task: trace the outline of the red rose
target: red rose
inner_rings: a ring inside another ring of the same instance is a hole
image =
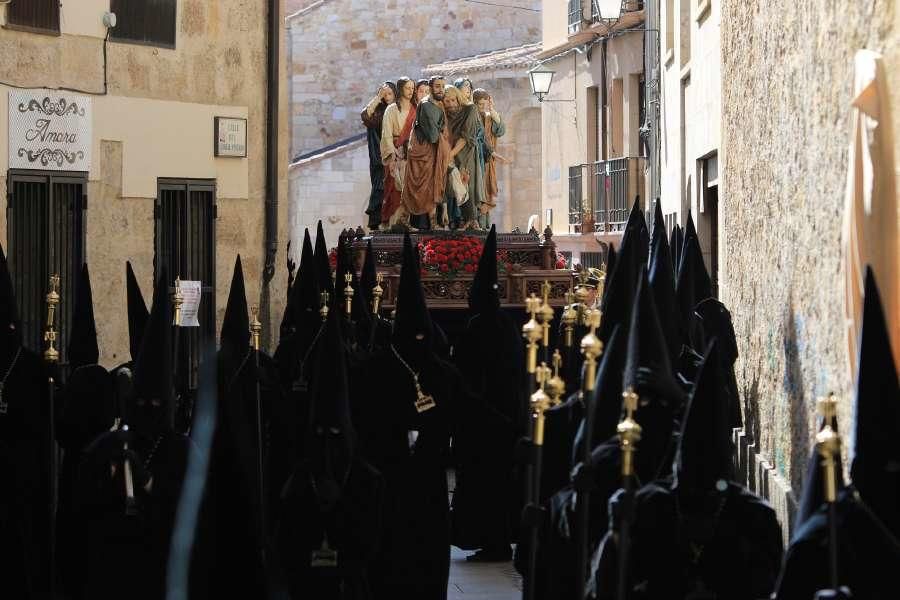
[[[447,265],[445,264],[441,264],[440,267],[441,272],[445,273],[449,270]]]
[[[470,273],[475,271],[474,265],[470,264],[466,264],[468,265],[465,265],[465,270]]]

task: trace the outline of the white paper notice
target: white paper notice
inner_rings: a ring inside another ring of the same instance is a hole
[[[201,298],[201,281],[180,280],[180,289],[183,299],[183,304],[181,310],[181,321],[180,326],[185,327],[199,327],[198,314],[199,306]]]

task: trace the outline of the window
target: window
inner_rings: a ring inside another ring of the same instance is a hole
[[[54,273],[60,276],[60,304],[57,309],[56,329],[58,333],[56,348],[60,353],[60,364],[65,367],[77,278],[84,260],[85,218],[87,181],[84,173],[77,173],[30,171],[10,171],[8,182],[9,189],[7,210],[8,238],[7,254],[20,316],[24,346],[41,354],[45,348],[43,337],[47,315],[45,298],[49,288],[49,276]]]
[[[205,342],[215,339],[215,182],[210,180],[193,180],[159,179],[158,184],[158,194],[155,211],[155,240],[154,279],[158,278],[162,267],[166,268],[169,284],[173,285],[176,277],[185,280],[198,280],[202,282],[202,292],[198,318],[200,327],[183,328],[180,332],[180,349],[178,361],[178,389],[196,389],[201,356],[200,351]]]
[[[59,33],[59,0],[13,0],[7,7],[7,24],[13,28],[20,28],[38,32]]]
[[[568,33],[575,33],[580,29],[583,18],[583,13],[582,0],[568,0]]]
[[[111,30],[111,39],[118,41],[124,41],[164,47],[175,47],[176,7],[176,0],[110,0],[110,10],[117,15],[117,26]]]
[[[683,68],[690,62],[691,56],[691,28],[692,24],[690,16],[691,14],[691,0],[680,0],[680,29],[679,33],[680,63],[680,67]]]

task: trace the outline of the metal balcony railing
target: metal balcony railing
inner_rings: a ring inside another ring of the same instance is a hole
[[[644,183],[647,157],[625,157],[579,165],[569,166],[569,233],[613,233],[623,230],[634,198],[644,194]]]

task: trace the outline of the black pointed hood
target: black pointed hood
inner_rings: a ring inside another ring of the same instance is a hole
[[[637,377],[638,368],[648,368],[658,377],[668,381],[674,381],[672,367],[666,347],[665,337],[660,324],[654,298],[648,280],[646,268],[642,268],[631,317],[626,360],[623,382],[623,389],[633,385],[639,394],[643,395]]]
[[[694,306],[703,300],[712,297],[711,282],[703,260],[702,253],[696,233],[691,234],[690,226],[685,238],[683,253],[680,260],[676,285],[676,294],[682,330],[682,339],[685,343],[689,343],[696,351],[703,346],[692,328]]]
[[[375,257],[372,245],[372,241],[370,237],[367,241],[367,246],[366,253],[360,279],[360,288],[366,304],[366,311],[370,314],[372,310],[373,290],[377,282],[377,270]]]
[[[79,276],[73,310],[73,324],[70,332],[67,358],[71,371],[79,367],[98,363],[99,355],[96,327],[93,308],[92,295],[88,265],[84,262]]]
[[[484,243],[477,270],[470,289],[469,298],[469,307],[475,314],[499,309],[500,303],[497,267],[497,251],[496,228],[493,224],[489,233]]]
[[[407,361],[414,359],[414,355],[432,347],[434,336],[434,330],[422,287],[418,262],[409,234],[404,233],[403,259],[396,303],[396,316],[393,324],[392,343],[400,349]]]
[[[733,449],[730,407],[728,402],[727,391],[719,363],[720,355],[715,339],[708,348],[682,424],[675,464],[675,486],[683,493],[707,493],[717,490],[724,491],[719,481],[727,483],[733,479]]]
[[[607,252],[605,271],[605,280],[601,298],[601,306],[605,305],[610,285],[609,285],[611,278],[616,266],[617,254],[615,249],[612,244],[609,244]]]
[[[624,367],[625,355],[625,346],[627,342],[627,325],[620,325],[615,327],[608,343],[604,350],[598,369],[593,395],[594,417],[594,434],[592,446],[599,444],[613,436],[621,416],[622,399],[622,379],[620,375]]]
[[[652,252],[653,243],[660,237],[666,237],[667,244],[668,242],[663,214],[661,208],[661,203],[658,198],[654,203],[654,207],[653,226],[651,234],[651,254]]]
[[[10,352],[22,344],[21,325],[14,289],[6,257],[0,245],[0,326],[4,332],[1,338],[3,346],[2,352]]]
[[[126,262],[126,283],[129,341],[129,347],[132,360],[136,359],[149,316],[149,312],[147,308],[138,282],[130,262]]]
[[[248,307],[246,297],[245,283],[240,255],[237,255],[234,266],[233,275],[221,328],[220,343],[222,347],[230,346],[230,349],[238,353],[245,352],[249,346],[250,340]]]
[[[851,470],[851,478],[863,499],[882,521],[891,529],[895,536],[900,537],[900,419],[900,389],[883,308],[876,280],[871,268],[867,266],[862,324],[859,345],[858,370],[855,394],[855,427],[854,454]]]
[[[713,298],[707,298],[696,305],[693,316],[695,328],[703,347],[707,347],[715,338],[718,342],[717,346],[720,358],[719,364],[726,382],[730,396],[732,417],[731,423],[733,428],[739,428],[743,426],[739,393],[734,372],[734,366],[738,357],[738,352],[735,334],[730,313],[723,303]]]
[[[626,224],[619,252],[615,256],[615,269],[607,277],[608,292],[604,294],[602,307],[603,317],[598,336],[604,343],[608,342],[613,327],[618,324],[628,323],[641,270],[646,267],[649,250],[649,236],[643,213],[640,209],[639,199],[636,199]]]
[[[134,382],[133,389],[135,398],[146,402],[145,410],[149,410],[151,400],[159,400],[161,418],[155,419],[151,426],[171,429],[173,425],[174,394],[172,352],[172,308],[166,269],[162,268],[154,290],[153,304],[137,357],[134,361]]]
[[[279,340],[289,338],[295,329],[296,325],[293,302],[294,295],[295,271],[296,265],[290,255],[291,244],[289,240],[287,248],[288,257],[287,258],[287,268],[288,272],[287,285],[287,295],[286,302],[279,327]]]
[[[677,273],[684,242],[684,234],[681,226],[676,223],[673,227],[670,238],[669,246],[673,262],[672,268],[674,273]]]
[[[319,220],[317,226],[317,232],[315,244],[315,255],[316,276],[320,292],[325,290],[329,295],[329,303],[333,304],[335,300],[335,295],[332,277],[332,272],[329,260],[329,251],[327,245],[321,220]]]
[[[680,353],[682,343],[678,309],[675,292],[675,281],[669,245],[665,232],[665,227],[659,202],[657,202],[655,211],[653,237],[650,259],[649,274],[649,281],[652,289],[662,328],[666,339],[670,362],[674,365]]]

